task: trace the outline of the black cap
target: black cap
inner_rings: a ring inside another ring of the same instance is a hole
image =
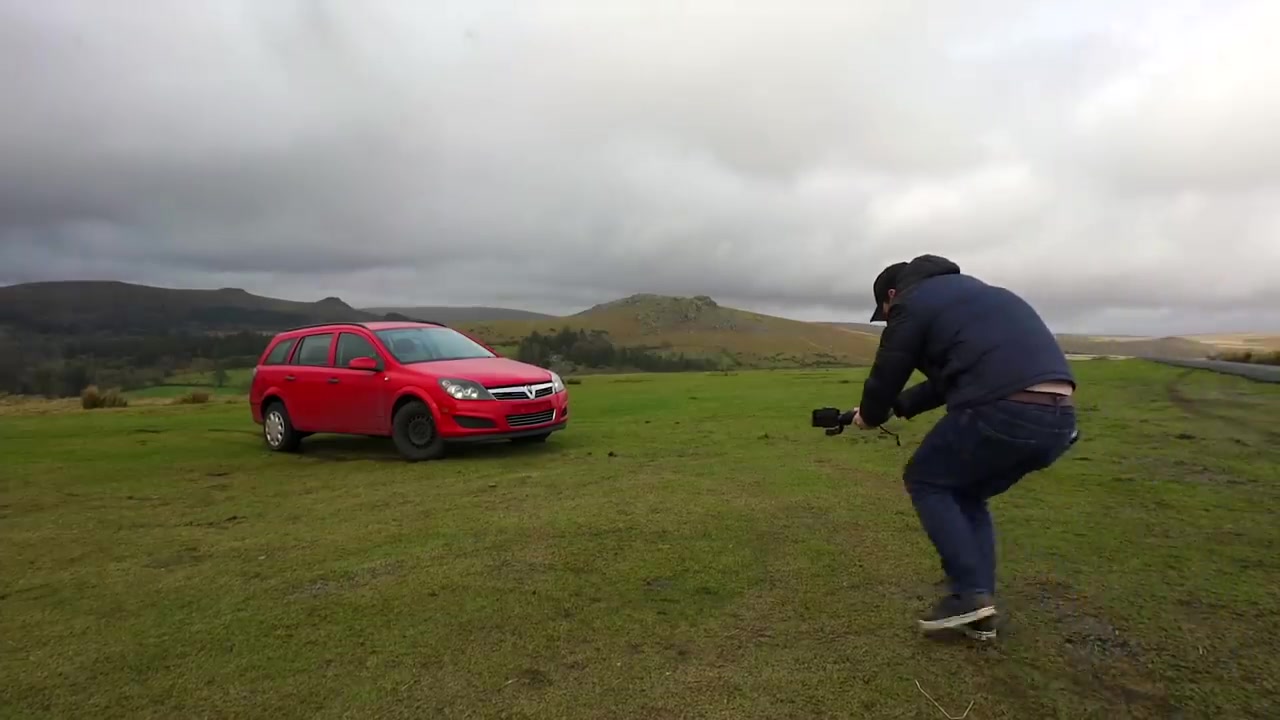
[[[901,272],[909,264],[905,262],[899,262],[888,266],[877,276],[873,284],[873,291],[875,302],[875,309],[871,317],[870,322],[887,321],[887,316],[883,307],[888,298],[889,289],[895,289]]]

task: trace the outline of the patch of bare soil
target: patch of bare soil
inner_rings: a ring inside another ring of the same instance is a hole
[[[347,592],[367,586],[382,579],[399,575],[403,569],[403,562],[395,560],[383,560],[331,577],[317,579],[293,594],[292,598],[301,598],[318,597],[341,592]]]
[[[1182,459],[1173,459],[1168,462],[1169,469],[1173,471],[1165,476],[1172,479],[1186,482],[1222,485],[1243,485],[1252,482],[1243,478],[1233,475],[1214,470],[1200,463]]]
[[[1052,615],[1059,625],[1064,641],[1064,655],[1073,671],[1071,681],[1086,692],[1103,696],[1111,706],[1123,711],[1117,717],[1181,718],[1183,714],[1169,699],[1167,691],[1157,683],[1145,678],[1142,669],[1142,649],[1138,643],[1124,636],[1120,629],[1090,605],[1088,601],[1065,583],[1052,579],[1042,579],[1032,584],[1027,592],[1029,602]]]
[[[164,570],[172,568],[193,565],[203,561],[204,557],[197,547],[185,547],[171,553],[154,557],[145,563],[146,568]]]
[[[1113,656],[1136,657],[1137,653],[1135,646],[1121,636],[1119,630],[1104,618],[1088,610],[1080,596],[1064,583],[1054,580],[1041,580],[1032,585],[1031,600],[1042,609],[1050,611],[1063,629],[1067,644],[1075,654],[1085,657],[1108,657]]]
[[[552,679],[547,673],[540,669],[536,668],[525,668],[516,673],[516,679],[530,686],[537,687],[544,687],[552,684]]]
[[[192,522],[184,523],[185,526],[194,527],[200,527],[216,529],[226,529],[248,519],[244,516],[237,515],[233,515],[222,519],[199,522]]]

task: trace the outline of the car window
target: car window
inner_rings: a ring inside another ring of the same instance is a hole
[[[346,368],[352,359],[362,357],[367,357],[378,359],[378,354],[370,341],[358,334],[344,332],[339,335],[337,350],[336,366]]]
[[[333,333],[328,333],[307,336],[302,339],[293,364],[307,366],[327,366],[329,362],[329,353],[334,337]]]
[[[286,338],[273,347],[264,362],[267,365],[276,365],[283,364],[287,361],[290,352],[296,343],[296,338]]]
[[[452,329],[440,327],[411,327],[377,331],[376,333],[391,354],[402,364],[446,360],[495,357],[492,352],[464,335]]]

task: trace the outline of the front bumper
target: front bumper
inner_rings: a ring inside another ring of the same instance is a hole
[[[562,430],[567,427],[568,420],[560,421],[530,429],[525,429],[502,432],[491,432],[458,436],[444,436],[445,441],[452,444],[475,443],[509,440],[546,434]]]
[[[567,394],[563,392],[543,399],[517,402],[504,400],[480,401],[456,401],[440,404],[438,426],[441,436],[448,442],[478,441],[537,435],[562,429],[568,421],[569,409]]]

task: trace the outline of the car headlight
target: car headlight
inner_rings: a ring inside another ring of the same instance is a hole
[[[493,400],[492,395],[482,386],[472,381],[456,379],[442,379],[438,381],[442,388],[452,397],[459,400]]]
[[[565,386],[560,376],[554,372],[549,371],[551,375],[553,387],[553,393],[558,393],[565,390]]]

